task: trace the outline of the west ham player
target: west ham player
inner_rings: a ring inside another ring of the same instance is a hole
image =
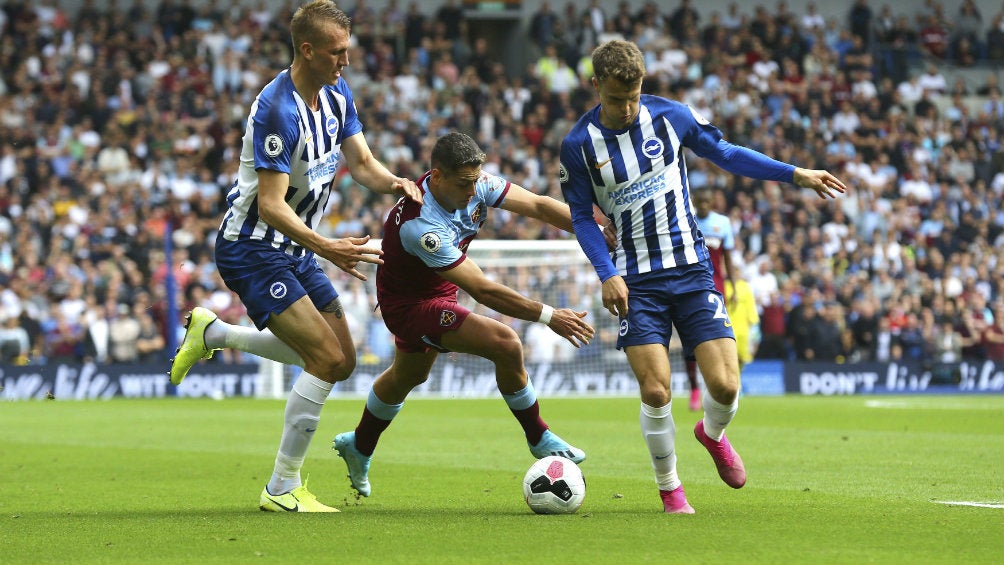
[[[465,254],[468,246],[483,225],[490,206],[549,223],[568,232],[572,229],[568,206],[551,198],[537,195],[504,179],[481,171],[486,156],[471,137],[454,131],[438,139],[431,154],[432,169],[417,182],[424,193],[423,205],[402,198],[391,211],[384,225],[384,263],[377,268],[377,298],[387,327],[395,337],[395,356],[391,366],[375,380],[357,428],[335,436],[333,447],[346,462],[352,487],[365,497],[372,491],[368,478],[371,457],[381,434],[400,411],[409,392],[426,380],[439,352],[470,353],[490,360],[495,364],[497,385],[504,399],[521,426],[531,453],[537,458],[555,454],[581,463],[586,454],[555,435],[540,417],[537,397],[524,367],[522,343],[514,330],[498,321],[469,311],[457,302],[458,289],[463,289],[476,301],[503,314],[548,325],[550,329],[578,347],[592,339],[595,330],[583,320],[586,313],[539,303],[487,278],[475,262]],[[604,239],[595,221],[588,228]]]
[[[707,246],[700,236],[691,204],[683,146],[732,173],[792,183],[815,190],[824,199],[845,191],[844,185],[827,171],[801,169],[723,140],[721,132],[692,108],[668,99],[640,94],[646,72],[642,54],[633,43],[615,39],[596,48],[592,55],[594,74],[592,82],[601,103],[583,115],[561,143],[559,175],[563,193],[570,207],[578,241],[602,280],[603,305],[621,320],[617,348],[623,349],[640,386],[642,432],[649,451],[665,513],[693,513],[676,471],[675,426],[671,413],[669,343],[673,324],[677,327],[685,350],[694,352],[708,388],[703,396],[704,418],[695,425],[695,435],[712,456],[721,478],[735,489],[746,483],[744,464],[723,433],[738,408],[739,374],[735,341],[721,294],[715,289]],[[618,248],[608,254],[604,239],[592,227],[594,202],[608,216],[618,233]]]
[[[178,386],[198,359],[209,358],[217,348],[234,348],[305,368],[294,384],[286,405],[283,430],[272,475],[260,496],[261,511],[338,512],[316,500],[301,481],[300,470],[332,383],[348,378],[355,366],[355,350],[337,293],[314,256],[326,258],[346,272],[366,280],[355,268],[360,261],[380,264],[380,248],[366,245],[368,238],[327,239],[314,231],[329,199],[332,181],[343,158],[355,181],[378,192],[403,194],[420,202],[422,196],[414,182],[393,175],[374,158],[364,138],[351,93],[340,73],[349,63],[350,19],[330,1],[318,0],[300,7],[293,15],[290,26],[295,52],[292,65],[267,84],[252,104],[243,143],[238,177],[227,197],[228,209],[216,240],[215,259],[225,284],[239,295],[258,331],[222,323],[213,312],[197,306],[189,316],[185,337],[171,366],[171,382]]]
[[[692,190],[692,201],[694,208],[696,222],[708,251],[713,271],[714,288],[725,297],[725,280],[730,281],[734,286],[735,276],[731,253],[735,246],[732,226],[729,218],[712,210],[712,202],[713,194],[711,188],[703,187]],[[689,384],[691,388],[689,407],[693,412],[701,409],[701,395],[698,380],[696,358],[691,354],[685,357],[686,369]]]

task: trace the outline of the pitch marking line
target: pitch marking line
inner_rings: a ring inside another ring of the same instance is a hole
[[[942,501],[936,500],[931,502],[942,504],[956,506],[964,506],[986,508],[1004,509],[1004,504],[1000,503],[992,503],[969,501]]]
[[[869,408],[888,409],[931,409],[954,410],[999,410],[999,404],[992,402],[977,402],[962,400],[930,399],[888,400],[876,400],[870,399],[864,401],[864,406]]]

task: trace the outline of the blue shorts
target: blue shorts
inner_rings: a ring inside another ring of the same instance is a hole
[[[215,256],[216,265],[226,285],[239,296],[247,311],[248,316],[260,331],[266,327],[270,315],[280,313],[305,295],[309,296],[315,307],[320,309],[336,299],[338,295],[329,279],[320,267],[313,253],[308,251],[303,257],[295,257],[273,247],[269,244],[258,240],[229,241],[218,236],[216,241]]]
[[[735,338],[722,295],[715,289],[710,263],[699,263],[691,265],[624,277],[629,291],[628,312],[627,317],[621,317],[617,345],[618,349],[634,345],[661,344],[668,347],[674,324],[679,332],[685,355],[691,355],[698,344],[718,338]]]

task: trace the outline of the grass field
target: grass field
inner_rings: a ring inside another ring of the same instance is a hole
[[[411,400],[383,438],[371,469],[373,496],[358,501],[350,495],[344,465],[330,449],[330,437],[355,426],[364,400],[329,400],[304,469],[319,500],[341,507],[340,515],[266,514],[257,510],[258,496],[271,471],[282,417],[283,402],[242,399],[0,403],[0,564],[233,563],[555,563],[735,563],[739,564],[830,563],[1002,563],[1004,552],[1004,396],[849,397],[746,397],[728,435],[745,460],[750,481],[738,492],[720,483],[710,458],[691,434],[696,417],[681,401],[674,408],[678,429],[679,470],[696,516],[664,516],[638,426],[636,399],[542,399],[542,412],[555,431],[587,451],[589,458],[582,466],[589,490],[578,515],[537,517],[521,500],[521,476],[532,461],[516,424],[501,400]],[[997,507],[942,504],[938,501],[988,503]]]

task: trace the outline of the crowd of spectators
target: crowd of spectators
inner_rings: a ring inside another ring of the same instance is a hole
[[[371,148],[396,173],[416,178],[424,171],[432,141],[447,130],[462,130],[474,136],[490,155],[484,169],[559,200],[557,145],[578,115],[594,104],[588,55],[595,44],[617,36],[638,42],[648,62],[644,91],[687,102],[721,128],[728,139],[803,167],[830,169],[852,188],[835,203],[818,202],[788,185],[734,177],[699,159],[690,159],[690,183],[716,188],[717,210],[732,217],[737,236],[736,260],[756,294],[762,318],[760,357],[843,361],[1004,359],[1004,150],[1004,107],[994,67],[1004,64],[1004,11],[982,15],[971,0],[947,7],[933,0],[912,14],[887,5],[876,13],[865,0],[848,1],[846,18],[823,18],[811,3],[803,14],[791,13],[783,1],[746,10],[734,2],[726,13],[701,13],[687,0],[662,10],[654,1],[635,11],[627,4],[569,2],[555,11],[545,0],[523,25],[533,57],[522,72],[509,72],[485,38],[472,36],[459,3],[449,0],[430,12],[391,0],[378,11],[361,0],[344,4],[354,21],[355,45],[347,74]],[[211,252],[226,193],[234,179],[248,106],[263,85],[292,60],[287,27],[294,6],[162,0],[157,4],[83,1],[79,10],[67,14],[55,0],[8,1],[0,14],[0,363],[165,361],[180,328],[167,326],[171,317],[201,303],[232,323],[248,323],[239,302],[217,276]],[[501,268],[498,275],[529,296],[547,293],[552,303],[584,304],[603,317],[589,269],[520,268]],[[336,236],[379,235],[390,197],[367,193],[342,171],[323,230]],[[363,362],[385,363],[389,342],[369,287],[330,268],[353,322]],[[569,235],[495,210],[479,237],[483,239],[568,239]],[[986,69],[987,82],[976,87],[944,79],[946,65]],[[179,312],[166,312],[169,272],[176,283]]]

